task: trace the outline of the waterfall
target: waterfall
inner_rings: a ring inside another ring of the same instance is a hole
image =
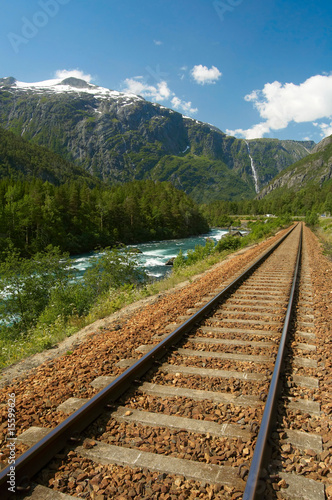
[[[246,141],[245,141],[246,143],[249,156],[251,163],[251,167],[254,179],[255,185],[255,189],[256,193],[259,193],[258,180],[258,176],[254,163],[253,159],[250,153],[249,143]]]

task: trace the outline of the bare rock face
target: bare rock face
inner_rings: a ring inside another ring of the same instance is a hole
[[[16,84],[16,79],[12,77],[8,77],[6,78],[1,78],[0,81],[0,86],[7,87],[7,86],[9,87]]]
[[[331,136],[326,137],[313,148],[311,152],[314,153],[316,153],[321,151],[328,147],[332,142],[332,135],[329,135]]]
[[[313,148],[311,153],[301,160],[295,163],[284,171],[278,176],[267,186],[260,193],[257,198],[260,199],[273,191],[281,188],[292,189],[296,191],[310,183],[315,183],[321,186],[325,182],[332,178],[332,135],[325,138]]]
[[[72,77],[70,77],[65,79],[59,84],[64,85],[68,85],[75,88],[89,88],[93,87],[85,81],[84,80]]]

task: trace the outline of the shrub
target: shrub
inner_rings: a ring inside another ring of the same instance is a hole
[[[189,250],[187,253],[187,265],[190,265],[201,260],[210,255],[214,252],[215,245],[213,240],[209,239],[207,239],[205,245],[196,245],[194,250]]]
[[[68,255],[60,253],[59,249],[50,247],[43,253],[38,253],[31,259],[22,259],[16,250],[9,252],[4,261],[0,266],[0,292],[4,298],[0,304],[0,318],[2,322],[0,329],[2,338],[16,338],[20,335],[25,335],[37,324],[42,327],[53,324],[59,320],[65,323],[70,317],[79,317],[85,315],[99,300],[107,298],[107,294],[124,286],[133,286],[143,282],[146,277],[145,272],[137,267],[136,257],[125,250],[105,249],[101,256],[94,258],[91,266],[80,281],[73,282],[74,272],[71,268]]]
[[[176,257],[173,262],[173,270],[175,270],[185,266],[186,264],[186,259],[183,254],[182,249],[180,249],[179,253]]]
[[[58,248],[48,247],[44,252],[38,253],[31,259],[21,258],[18,251],[12,248],[8,250],[3,262],[0,263],[0,292],[2,299],[0,303],[0,316],[3,322],[0,328],[14,337],[20,334],[24,334],[37,323],[38,318],[47,305],[54,290],[64,291],[73,275],[69,265],[69,258],[67,254],[61,254]]]
[[[205,245],[196,245],[194,250],[188,250],[186,258],[181,249],[179,253],[175,259],[173,263],[173,269],[175,270],[185,266],[188,266],[202,260],[213,253],[214,253],[215,247],[214,241],[210,239],[207,239]]]
[[[228,234],[224,236],[218,241],[218,242],[216,246],[216,251],[220,252],[226,250],[235,250],[241,247],[241,236],[237,236]]]
[[[316,212],[312,211],[311,212],[307,212],[305,219],[306,224],[310,226],[314,226],[318,225],[319,219],[319,218]]]

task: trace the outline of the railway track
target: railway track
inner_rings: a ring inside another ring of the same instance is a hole
[[[58,407],[57,411],[69,416],[53,430],[46,428],[30,428],[19,436],[19,442],[31,446],[16,462],[16,478],[27,478],[16,491],[22,497],[43,498],[60,498],[60,494],[70,497],[102,499],[111,498],[221,498],[230,499],[279,498],[324,500],[325,494],[321,479],[328,468],[319,459],[322,453],[322,439],[313,431],[320,414],[319,405],[315,400],[317,362],[314,358],[315,348],[312,331],[313,321],[311,305],[310,277],[306,272],[306,256],[301,257],[301,225],[297,225],[279,245],[237,279],[202,299],[193,309],[153,337],[152,343],[139,346],[134,358],[119,360],[118,367],[122,374],[116,377],[111,373],[96,378],[91,384],[97,393],[91,399],[71,398]],[[8,497],[8,468],[1,472],[1,494]],[[40,484],[31,488],[31,477]],[[312,469],[317,475],[312,479]]]

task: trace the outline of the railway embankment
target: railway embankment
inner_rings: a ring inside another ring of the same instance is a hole
[[[163,361],[163,365],[140,387],[133,387],[132,394],[124,396],[111,413],[99,418],[81,438],[81,446],[57,454],[52,464],[39,474],[38,481],[56,491],[83,498],[122,498],[159,498],[163,500],[200,498],[241,499],[251,460],[271,374],[285,308],[284,297],[289,287],[287,262],[290,251],[286,250],[277,255],[260,275],[255,276],[199,326],[194,334]],[[50,429],[60,424],[75,407],[98,393],[110,376],[117,376],[178,324],[180,319],[186,319],[221,288],[226,286],[278,238],[281,233],[254,247],[240,252],[187,283],[134,305],[79,335],[67,351],[54,353],[40,365],[25,373],[6,370],[7,381],[1,390],[4,402],[9,394],[15,394],[16,429],[18,439],[16,450],[17,457],[33,443],[19,438],[33,428]],[[264,498],[310,498],[332,498],[332,429],[331,294],[332,263],[323,256],[318,239],[305,227],[301,277],[296,305],[297,313],[292,326],[284,387],[283,403],[278,406],[278,422],[273,434],[272,460],[265,473]],[[8,409],[5,402],[1,407],[2,421],[0,429],[2,462],[6,465],[11,452],[6,446]],[[161,465],[149,465],[152,453],[158,455],[166,472],[160,472]],[[189,469],[176,469],[187,460]],[[163,394],[158,394],[158,386],[163,383]],[[208,391],[202,399],[197,393]],[[156,422],[148,420],[158,413]],[[134,468],[127,466],[131,461],[137,464]],[[285,276],[279,274],[284,265]]]

